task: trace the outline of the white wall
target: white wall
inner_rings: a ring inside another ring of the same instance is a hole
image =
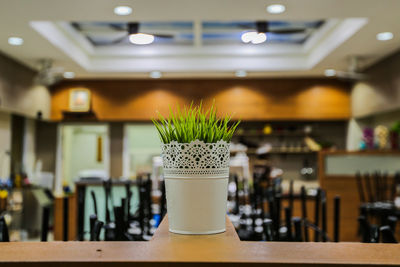
[[[32,181],[33,182],[35,182],[36,177],[35,176],[35,166],[36,162],[35,147],[35,139],[36,127],[35,120],[31,119],[26,119],[25,121],[25,125],[23,141],[23,157],[22,161],[23,163],[24,169],[28,176]]]
[[[152,157],[161,155],[161,144],[159,136],[157,131],[153,124],[139,124],[127,124],[124,131],[125,137],[124,147],[123,174],[124,177],[136,177],[137,174],[141,172],[152,172]]]
[[[62,125],[62,167],[62,175],[61,179],[72,187],[75,178],[77,178],[78,173],[83,170],[103,170],[109,174],[109,154],[108,127],[105,125]],[[97,161],[97,139],[100,135],[102,139],[102,161]]]
[[[362,129],[367,126],[370,127],[375,127],[378,125],[384,125],[390,128],[395,122],[400,120],[400,52],[392,55],[365,71],[368,78],[364,81],[357,82],[352,89],[351,97],[352,113],[352,118],[349,123],[347,138],[347,150],[357,150],[362,136]]]
[[[32,70],[9,58],[0,54],[0,111],[4,111],[11,112],[30,117],[36,117],[37,112],[41,111],[44,119],[50,119],[50,108],[51,104],[50,93],[48,88],[34,84],[34,80],[36,73]]]
[[[398,53],[390,56],[367,70],[365,74],[369,77],[364,81],[356,83],[352,91],[352,113],[354,117],[359,118],[363,117],[391,111],[400,110],[400,51]]]
[[[349,120],[348,127],[346,145],[346,149],[350,151],[360,150],[359,149],[359,145],[363,135],[362,132],[363,125],[358,121],[353,118]]]
[[[8,178],[10,174],[10,157],[9,153],[11,148],[11,118],[10,114],[2,112],[0,112],[0,178]]]
[[[11,90],[6,87],[0,87],[1,92],[0,93],[3,105],[2,104],[1,109],[12,112],[29,117],[34,118],[36,117],[38,111],[42,111],[42,119],[49,119],[50,117],[51,96],[49,91],[46,87],[38,85],[33,85],[27,88],[15,88]]]
[[[400,86],[396,88],[395,84],[385,83],[386,87],[383,87],[383,84],[377,84],[365,82],[359,82],[353,87],[351,96],[352,112],[353,117],[358,118],[375,115],[376,114],[394,111],[400,109]]]

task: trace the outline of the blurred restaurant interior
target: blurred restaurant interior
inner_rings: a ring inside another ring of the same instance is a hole
[[[68,1],[40,0],[16,0],[0,2],[0,241],[149,241],[166,213],[160,138],[151,120],[160,113],[166,116],[178,106],[202,103],[206,108],[215,102],[219,115],[232,114],[234,121],[241,121],[230,145],[230,173],[228,189],[228,217],[242,241],[290,241],[396,243],[400,240],[400,227],[396,227],[400,212],[400,27],[399,19],[400,0],[331,0],[179,1],[106,0]]]

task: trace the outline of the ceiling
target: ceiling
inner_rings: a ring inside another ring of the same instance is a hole
[[[400,0],[280,0],[276,1],[262,0],[201,0],[138,0],[132,1],[82,0],[14,0],[0,2],[0,51],[33,68],[37,68],[40,59],[47,58],[54,60],[54,66],[60,70],[76,72],[76,78],[148,78],[151,71],[161,71],[164,78],[209,77],[233,77],[236,70],[247,70],[248,78],[255,77],[310,76],[322,76],[325,69],[347,70],[350,57],[355,56],[362,58],[361,67],[365,67],[400,49],[400,25],[397,14],[400,9]],[[240,38],[241,33],[254,27],[256,21],[270,21],[270,28],[281,29],[286,27],[305,28],[305,32],[283,36],[269,34],[266,43],[256,45],[241,43]],[[141,46],[131,44],[124,39],[120,42],[109,43],[113,40],[124,38],[127,22],[140,22],[140,31],[164,35],[155,40],[153,44]],[[127,16],[117,16],[112,12],[116,5],[127,5],[133,8],[132,14]],[[281,14],[270,14],[265,11],[266,6],[277,3],[284,4],[287,10]],[[376,40],[376,33],[389,31],[394,33],[393,40],[382,42]],[[24,39],[23,46],[10,46],[7,41],[10,36],[18,36]]]

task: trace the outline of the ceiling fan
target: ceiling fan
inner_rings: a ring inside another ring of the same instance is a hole
[[[339,79],[346,80],[355,81],[364,80],[368,78],[368,75],[361,73],[360,68],[360,62],[363,59],[358,56],[351,56],[349,59],[348,67],[348,71],[338,71],[331,69],[325,71],[325,75],[328,76],[335,76]]]
[[[48,86],[54,85],[56,83],[62,80],[63,78],[64,69],[61,67],[53,67],[53,61],[50,59],[40,59],[38,63],[38,70],[37,74],[34,79],[35,84],[39,85]]]
[[[308,30],[305,28],[291,28],[275,29],[271,29],[270,24],[268,21],[256,21],[255,26],[256,24],[256,31],[260,33],[264,33],[283,34],[290,34],[303,33]]]
[[[126,35],[111,42],[110,45],[122,43],[128,39],[130,43],[141,45],[150,44],[154,42],[155,37],[162,38],[174,38],[174,35],[170,34],[163,34],[143,33],[139,32],[140,24],[137,22],[131,22],[126,24],[126,27],[122,26],[118,24],[109,24],[111,25],[109,26],[118,31],[125,31]]]
[[[256,21],[255,23],[255,31],[251,31],[243,33],[241,37],[242,41],[245,43],[250,43],[257,44],[265,42],[267,39],[267,33],[280,34],[291,34],[304,33],[309,29],[305,28],[298,28],[300,27],[293,28],[271,29],[271,27],[270,22],[266,21]],[[250,29],[254,29],[254,27],[253,27],[249,25],[241,25],[240,24],[241,28],[252,30]],[[318,28],[323,22],[324,21],[319,21],[321,22],[316,23],[315,28]]]

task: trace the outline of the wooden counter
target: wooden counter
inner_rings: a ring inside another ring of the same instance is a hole
[[[364,266],[400,266],[400,245],[394,244],[329,243],[301,243],[267,242],[241,242],[230,222],[227,222],[227,231],[222,234],[203,236],[189,236],[173,234],[168,232],[168,223],[165,218],[153,238],[150,242],[55,242],[41,243],[33,242],[11,243],[0,243],[0,266],[56,266],[108,266],[172,266],[176,265],[183,266],[210,266],[221,265],[228,266],[237,265],[252,266],[257,265],[280,266],[349,266],[353,265]]]

